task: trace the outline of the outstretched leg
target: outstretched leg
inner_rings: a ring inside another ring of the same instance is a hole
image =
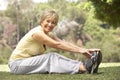
[[[33,57],[29,58],[22,59],[20,60],[16,60],[9,63],[9,67],[10,67],[12,73],[19,74],[24,74],[39,73],[68,73],[73,74],[86,71],[86,69],[83,64],[84,63],[74,60],[70,59],[56,53],[52,52],[50,53],[49,53]]]

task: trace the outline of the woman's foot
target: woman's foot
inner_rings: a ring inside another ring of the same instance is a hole
[[[80,73],[82,73],[86,72],[86,68],[84,64],[83,64],[81,65],[80,66]]]
[[[102,55],[100,51],[96,51],[98,52],[93,52],[92,55],[93,56],[84,63],[84,64],[86,68],[87,73],[92,74],[99,72],[98,71],[99,64],[101,63],[102,59]]]
[[[99,54],[98,55],[97,62],[96,61],[97,65],[95,69],[94,69],[93,73],[98,73],[98,69],[100,64],[102,60],[102,53],[99,51],[95,53]]]

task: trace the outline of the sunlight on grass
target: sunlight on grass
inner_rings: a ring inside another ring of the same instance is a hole
[[[101,63],[100,66],[100,68],[107,67],[116,67],[120,66],[120,63]]]
[[[10,71],[7,64],[1,64],[0,67],[0,71],[3,72],[9,72]]]
[[[101,63],[100,66],[100,68],[107,67],[116,67],[120,66],[120,63]],[[1,64],[0,67],[0,72],[10,72],[10,71],[7,64]]]

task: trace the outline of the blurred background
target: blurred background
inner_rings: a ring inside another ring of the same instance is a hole
[[[33,28],[39,25],[39,19],[42,11],[43,11],[47,9],[53,9],[57,11],[59,15],[59,22],[57,26],[54,30],[54,32],[58,37],[62,39],[73,43],[79,46],[89,48],[100,48],[102,52],[103,56],[103,58],[102,62],[120,62],[120,5],[119,7],[120,1],[118,0],[0,0],[0,64],[5,64],[7,63],[12,52],[21,38],[32,28]],[[78,54],[73,54],[68,52],[57,50],[48,47],[48,51],[55,51],[70,58],[78,60],[83,60],[86,58],[82,55]]]

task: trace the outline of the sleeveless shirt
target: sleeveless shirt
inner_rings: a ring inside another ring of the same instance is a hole
[[[45,48],[44,44],[43,44],[39,42],[34,39],[33,38],[32,36],[35,32],[39,32],[43,31],[41,27],[42,26],[38,26],[36,27],[31,30],[21,39],[16,47],[12,53],[10,57],[10,61],[18,59],[28,58],[34,56],[42,54],[45,52]]]

